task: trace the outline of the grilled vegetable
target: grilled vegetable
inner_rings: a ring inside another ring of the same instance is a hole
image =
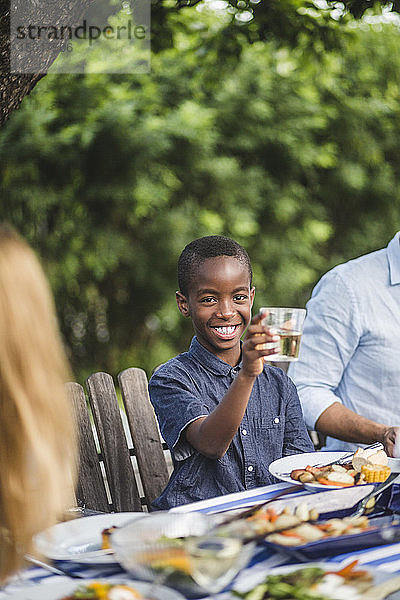
[[[387,479],[390,474],[390,468],[387,466],[380,466],[372,464],[366,464],[361,467],[361,472],[364,476],[367,483],[383,482]]]

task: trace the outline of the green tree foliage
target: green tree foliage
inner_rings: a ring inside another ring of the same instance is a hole
[[[217,4],[223,5],[228,17],[214,42],[220,61],[239,56],[244,45],[258,41],[273,41],[295,47],[300,43],[316,54],[336,47],[342,38],[336,35],[337,25],[346,23],[350,15],[359,19],[366,15],[383,13],[398,16],[400,0],[217,0]],[[33,47],[26,57],[28,62],[35,55],[45,59],[38,73],[15,73],[10,71],[10,0],[3,0],[0,5],[0,127],[4,124],[12,113],[47,72],[47,68],[63,52],[68,50],[71,44],[55,39],[45,50],[40,46]],[[60,0],[48,2],[18,0],[12,6],[23,10],[27,22],[32,21],[43,24],[74,25],[81,22],[82,16],[95,15],[96,20],[102,16],[106,18],[134,4],[134,0],[71,0],[67,3]],[[151,2],[151,32],[153,52],[158,52],[174,46],[176,16],[183,7],[196,6],[201,0],[142,0]],[[108,51],[101,58],[102,63],[111,59]],[[123,58],[123,53],[117,57],[117,65]],[[106,72],[122,70],[108,68]]]
[[[250,43],[274,40],[276,43],[293,47],[300,43],[315,53],[337,46],[341,43],[341,37],[336,35],[338,25],[348,21],[348,13],[343,10],[337,18],[332,18],[332,11],[336,8],[327,3],[304,0],[219,0],[218,4],[225,13],[223,24],[219,23],[217,37],[212,41],[221,60],[227,56],[239,56],[242,49]],[[152,20],[153,41],[152,46],[153,50],[165,49],[168,42],[173,43],[177,10],[185,6],[197,5],[200,0],[164,0],[162,4],[163,10],[163,19]],[[166,31],[169,31],[169,39],[166,38]]]
[[[400,4],[399,0],[344,0],[339,3],[335,0],[327,0],[328,4],[333,7],[338,6],[344,7],[346,11],[358,19],[373,9],[382,11],[395,12],[400,12]]]
[[[307,39],[292,48],[272,41],[249,44],[235,60],[220,61],[224,18],[200,8],[183,9],[173,16],[174,46],[154,55],[151,75],[47,76],[0,132],[1,187],[0,210],[38,250],[50,277],[65,338],[78,377],[101,368],[115,372],[133,364],[148,370],[187,347],[192,327],[175,309],[176,261],[183,246],[197,236],[216,233],[232,236],[247,248],[254,263],[257,308],[263,304],[304,305],[318,277],[336,263],[387,244],[400,222],[399,182],[399,109],[400,63],[397,30],[391,26],[350,25],[344,30],[337,50],[309,55]]]

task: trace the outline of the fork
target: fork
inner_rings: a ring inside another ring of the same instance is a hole
[[[329,463],[320,463],[316,465],[314,465],[315,467],[330,466],[334,464],[342,465],[347,464],[351,462],[351,460],[355,454],[355,452],[350,452],[336,460],[334,460]],[[382,447],[382,444],[379,442],[374,442],[374,443],[363,448],[363,450],[372,449]]]
[[[374,490],[359,502],[358,507],[355,512],[350,516],[354,517],[358,517],[363,515],[367,507],[368,502],[373,498],[379,495],[386,489],[391,486],[396,478],[399,477],[399,473],[391,473],[386,481],[376,486]]]
[[[86,577],[85,575],[68,571],[59,567],[56,567],[36,558],[28,553],[24,555],[25,560],[36,566],[38,566],[54,574],[66,576],[70,578],[77,579],[85,579]]]

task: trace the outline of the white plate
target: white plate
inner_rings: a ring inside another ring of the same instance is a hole
[[[117,562],[114,554],[101,549],[102,538],[101,533],[103,529],[114,526],[120,527],[136,519],[147,516],[147,513],[139,512],[124,512],[120,513],[110,513],[78,518],[58,524],[35,536],[35,544],[38,551],[46,557],[52,560],[61,560],[87,564],[111,564]]]
[[[80,584],[78,580],[71,580],[67,581],[63,580],[56,583],[43,582],[39,584],[32,584],[27,586],[8,596],[11,600],[60,600],[67,595],[75,591]],[[157,600],[184,600],[183,596],[175,590],[162,586],[157,585],[153,586],[149,583],[132,580],[120,577],[119,579],[112,578],[105,580],[100,578],[94,579],[82,580],[81,584],[88,584],[95,581],[102,581],[110,583],[125,583],[131,586],[139,592],[145,598],[146,593],[151,589],[151,597]]]
[[[345,563],[313,562],[288,565],[273,568],[265,572],[258,574],[251,582],[251,587],[249,587],[249,580],[238,581],[234,588],[241,592],[248,592],[257,585],[265,580],[267,576],[283,574],[310,567],[319,567],[328,572],[338,571],[351,562],[350,560]],[[368,570],[373,577],[371,585],[377,585],[395,576],[391,573],[386,573],[377,569],[370,569],[365,565],[356,565],[356,570]],[[362,600],[362,593],[355,595],[349,593],[349,589],[342,597],[351,600]],[[400,598],[400,594],[398,592],[390,595],[392,600]],[[328,598],[328,594],[320,594]]]
[[[388,461],[388,465],[393,473],[394,472],[400,473],[400,458],[390,458],[389,456]]]
[[[347,454],[347,451],[325,451],[320,452],[315,452],[291,455],[274,461],[269,466],[270,473],[280,480],[293,484],[303,485],[308,491],[320,491],[333,489],[337,489],[341,486],[332,486],[316,483],[303,483],[291,479],[290,474],[291,470],[306,468],[307,465],[313,466],[319,464],[326,464],[338,460]],[[388,465],[393,473],[400,472],[400,459],[388,458]]]
[[[307,467],[308,465],[313,466],[319,464],[326,464],[339,459],[349,453],[344,451],[325,452],[315,452],[291,455],[284,457],[273,462],[269,466],[270,473],[280,480],[293,484],[303,485],[306,489],[315,490],[319,490],[338,489],[338,486],[331,486],[315,483],[303,484],[290,478],[290,472],[295,469],[302,469]]]

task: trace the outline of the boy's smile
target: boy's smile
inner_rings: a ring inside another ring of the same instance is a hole
[[[254,298],[254,288],[250,288],[250,278],[248,270],[244,264],[235,257],[227,256],[220,256],[206,259],[199,265],[195,279],[190,285],[187,298],[181,292],[177,292],[177,301],[179,309],[185,316],[190,316],[199,342],[207,349],[229,364],[235,366],[240,358],[240,339],[249,324],[251,317],[251,310]]]
[[[238,325],[232,325],[228,326],[215,326],[214,328],[218,335],[223,339],[230,339],[234,336],[236,329],[240,326]]]

